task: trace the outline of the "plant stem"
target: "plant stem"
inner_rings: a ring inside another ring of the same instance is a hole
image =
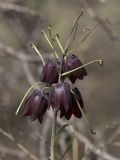
[[[32,44],[32,47],[36,52],[39,56],[43,64],[44,66],[45,64],[45,62],[43,58],[41,53],[40,52],[34,44]]]
[[[49,40],[47,36],[45,31],[42,31],[43,34],[48,43],[53,50],[54,51],[54,55],[55,55],[58,60],[59,58],[59,57],[56,51],[53,46],[52,41]]]
[[[63,55],[65,52],[61,44],[59,39],[59,35],[57,34],[55,38],[62,52]]]
[[[89,65],[93,63],[97,63],[95,62],[99,63],[99,65],[103,66],[103,61],[101,60],[94,60],[92,61],[91,61],[81,66],[67,72],[62,73],[61,76],[65,76],[80,69],[85,67],[85,66]]]
[[[54,140],[56,133],[57,119],[57,112],[54,112],[54,116],[53,120],[52,129],[51,142],[51,148],[50,153],[51,151],[50,155],[50,159],[52,160],[55,160],[55,147]]]
[[[57,111],[54,111],[54,116],[53,120],[52,129],[51,142],[51,144],[50,153],[51,151],[50,156],[50,160],[55,160],[55,138],[56,134],[57,122]],[[62,60],[61,58],[60,64],[59,77],[58,83],[62,82],[61,81],[61,77],[62,67],[62,61],[64,57],[64,55],[62,55]]]

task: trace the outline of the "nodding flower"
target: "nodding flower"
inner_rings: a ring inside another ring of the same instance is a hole
[[[64,83],[66,82],[62,82],[60,83],[54,84],[51,86],[51,90],[49,95],[48,106],[52,106],[53,110],[56,112],[60,111],[60,117],[64,117],[68,120],[70,119],[72,115],[73,115],[78,118],[81,118],[82,116],[82,115],[81,111],[79,107],[80,104],[81,109],[83,109],[84,111],[84,103],[80,92],[77,88],[71,89],[69,85],[70,84]],[[77,104],[79,103],[79,105]]]
[[[71,100],[72,96],[71,98],[71,93],[69,84],[65,83],[66,82],[62,82],[60,83],[54,84],[51,86],[51,90],[49,96],[49,101],[48,99],[49,106],[51,105],[54,111],[57,112],[62,109],[66,112],[69,110],[70,102],[71,104]]]
[[[81,118],[82,116],[82,115],[81,111],[79,107],[84,110],[84,104],[83,99],[80,92],[77,88],[75,88],[71,90],[71,98],[72,96],[71,102],[69,108],[67,112],[64,111],[63,108],[61,108],[60,113],[60,117],[64,117],[63,116],[68,120],[70,119],[72,115],[73,115],[78,118]],[[78,105],[79,102],[80,105]]]
[[[66,59],[64,59],[64,61],[62,69],[63,72],[67,72],[74,69],[79,67],[83,65],[81,61],[74,55],[70,55],[72,56],[66,57]],[[84,67],[82,68],[81,68],[71,73],[70,73],[67,75],[71,82],[74,83],[76,83],[74,82],[78,79],[83,80],[85,75],[86,77],[87,75],[87,73]]]
[[[35,89],[32,93],[26,100],[25,102],[23,111],[22,116],[30,116],[31,121],[35,121],[37,118],[39,122],[42,123],[42,120],[45,113],[48,107],[48,95],[46,92],[45,94],[43,90],[41,90]]]
[[[59,82],[58,81],[59,75],[57,65],[58,67],[58,62],[54,60],[48,59],[44,66],[43,67],[41,75],[41,81],[47,83],[51,85],[51,84]]]

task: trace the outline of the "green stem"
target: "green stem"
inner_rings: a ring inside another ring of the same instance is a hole
[[[50,153],[51,151],[50,155],[50,159],[52,160],[55,160],[55,145],[54,141],[56,134],[57,118],[57,112],[54,112],[54,115],[52,129],[51,142],[51,144]]]
[[[103,61],[101,60],[96,60],[89,62],[79,67],[69,71],[61,74],[61,76],[65,76],[80,69],[84,67],[93,63],[98,62],[102,67]]]
[[[45,64],[45,62],[41,54],[37,48],[33,43],[32,46],[32,47],[36,52],[39,56],[43,64],[44,66]]]
[[[90,32],[91,31],[89,29],[85,29],[83,30],[79,33],[78,37],[82,37],[82,34],[89,31],[89,32],[85,37],[81,40],[80,39],[80,43],[79,41],[69,52],[68,49],[70,49],[70,45],[69,48],[67,48],[65,52],[68,54],[70,54],[72,52],[82,43],[83,39],[86,40],[84,39],[88,37],[88,35]]]
[[[92,129],[85,115],[83,110],[80,105],[79,102],[74,93],[71,88],[71,91],[74,97],[79,108],[81,112],[86,124],[90,130],[92,134],[94,134],[95,136],[96,132],[93,128]]]
[[[59,39],[59,35],[57,34],[55,38],[63,54],[65,53],[65,52],[61,44]]]
[[[49,159],[54,160],[55,160],[55,141],[56,133],[57,119],[57,112],[54,112],[54,116],[52,129],[51,142],[51,148],[50,152],[51,150],[50,156],[51,158]],[[62,63],[62,59],[60,65],[59,78],[58,83],[62,82],[61,81],[61,77]]]
[[[86,29],[82,31],[81,32],[78,36],[81,36],[81,34],[87,31],[88,31],[87,35],[77,43],[74,47],[75,48],[73,48],[68,52],[66,53],[69,54],[74,51],[77,47],[79,47],[80,44],[85,41],[86,37],[87,39],[89,35],[90,37],[90,34],[92,34],[94,30],[95,30],[98,25],[97,23],[93,28],[94,29],[89,30],[91,29]],[[67,50],[68,50],[68,49],[67,48]]]
[[[81,16],[83,16],[83,9],[81,9],[77,14],[74,20],[73,25],[67,40],[65,46],[65,53],[67,53],[67,51],[70,46],[69,45],[73,31],[75,30],[77,30],[78,25],[77,27],[78,23],[78,22]],[[75,33],[74,36],[75,38]],[[75,32],[76,32],[77,31],[75,31]]]
[[[59,57],[52,44],[48,38],[45,32],[46,31],[42,31],[43,34],[48,43],[53,50],[55,55],[58,60],[59,58]]]
[[[93,128],[91,128],[90,124],[89,124],[87,119],[83,111],[83,110],[80,105],[77,99],[77,103],[81,112],[84,119],[86,123],[86,124],[90,130],[92,134],[94,134],[95,136],[96,132]]]

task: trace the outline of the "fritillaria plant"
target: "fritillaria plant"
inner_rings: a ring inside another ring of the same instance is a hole
[[[101,60],[94,60],[83,65],[82,61],[74,54],[70,54],[72,53],[70,52],[74,50],[69,51],[69,47],[74,39],[77,30],[79,17],[82,15],[82,11],[81,11],[76,19],[74,23],[71,31],[64,48],[63,47],[60,42],[58,33],[54,36],[53,34],[52,36],[52,27],[50,26],[48,27],[49,35],[49,39],[45,31],[42,32],[42,33],[53,51],[54,57],[53,59],[47,59],[46,62],[44,60],[41,54],[38,50],[34,44],[32,44],[32,48],[38,53],[43,64],[40,81],[32,85],[26,93],[21,102],[16,112],[16,115],[19,115],[20,110],[22,105],[23,107],[21,115],[24,116],[30,116],[30,120],[33,121],[38,120],[41,124],[42,122],[46,111],[52,108],[54,114],[52,131],[51,140],[51,147],[50,158],[51,160],[55,160],[55,142],[57,137],[65,127],[68,127],[68,124],[63,125],[62,127],[57,130],[56,126],[57,122],[57,119],[58,115],[61,119],[63,117],[68,120],[70,119],[73,114],[76,118],[81,118],[83,115],[83,117],[86,123],[90,129],[92,134],[95,134],[95,130],[91,128],[86,118],[85,113],[84,104],[82,96],[78,88],[76,87],[72,88],[71,83],[75,83],[77,79],[82,80],[87,76],[87,72],[85,68],[85,66],[86,66],[93,63],[97,63],[101,65],[103,64]],[[59,55],[56,51],[54,47],[54,42],[56,41],[61,50],[61,54]],[[35,89],[33,88],[37,85],[42,85],[40,84],[44,84],[44,88],[43,86],[42,89]],[[66,78],[68,78],[71,82],[70,84],[66,82]],[[28,96],[32,89],[34,89],[33,92]],[[61,160],[64,156],[66,152],[60,158]],[[73,128],[70,124],[70,127],[73,132]],[[71,138],[73,139],[73,133]]]

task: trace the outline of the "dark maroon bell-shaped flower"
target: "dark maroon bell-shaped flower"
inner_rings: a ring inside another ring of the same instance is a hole
[[[41,81],[47,83],[51,85],[51,84],[59,82],[58,81],[59,76],[57,67],[58,63],[59,62],[55,62],[55,60],[48,59],[44,66],[43,67],[41,75]]]
[[[64,59],[63,67],[62,68],[63,72],[67,72],[74,69],[79,67],[83,65],[81,61],[74,55],[70,55],[72,56],[66,57],[66,59]],[[69,78],[72,83],[75,83],[76,80],[79,79],[81,80],[85,78],[83,77],[87,75],[87,73],[84,67],[82,68],[77,70],[73,72],[68,75]]]
[[[72,89],[71,96],[72,96],[71,103],[67,112],[64,111],[63,108],[61,108],[60,113],[60,117],[64,117],[63,116],[68,120],[70,119],[72,115],[73,115],[78,118],[81,118],[82,116],[82,114],[77,102],[78,101],[80,105],[81,109],[85,110],[84,109],[84,103],[80,92],[77,88],[73,88],[75,89]]]
[[[60,82],[62,83],[53,84],[51,87],[51,91],[49,97],[49,106],[51,105],[54,111],[58,112],[58,111],[62,109],[66,112],[70,109],[69,108],[72,96],[71,98],[71,95],[70,88],[69,84],[68,84],[64,82]]]
[[[41,124],[44,115],[48,107],[48,95],[46,92],[45,94],[43,90],[41,91],[37,89],[35,89],[30,96],[26,99],[24,109],[22,115],[25,116],[30,116],[31,121],[33,121],[37,119],[38,119],[38,120]]]

